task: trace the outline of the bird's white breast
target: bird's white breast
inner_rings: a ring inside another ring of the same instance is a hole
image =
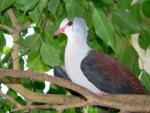
[[[77,44],[75,43],[79,43],[75,41],[72,42],[74,43],[68,42],[65,50],[65,67],[68,75],[73,82],[78,84],[90,90],[95,93],[97,93],[101,91],[94,85],[89,81],[88,80],[84,75],[80,67],[81,63],[81,62],[87,55],[90,49],[89,47],[84,45],[85,44],[80,45],[82,44]]]

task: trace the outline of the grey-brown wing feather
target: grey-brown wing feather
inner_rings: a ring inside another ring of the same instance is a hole
[[[81,69],[84,74],[90,82],[91,82],[99,89],[104,92],[115,94],[148,94],[148,92],[140,82],[130,71],[127,67],[118,61],[111,57],[101,52],[98,52],[91,50],[88,55],[88,56],[83,59],[81,63]]]

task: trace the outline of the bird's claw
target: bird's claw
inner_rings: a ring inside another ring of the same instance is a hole
[[[98,92],[100,93],[95,93],[99,96],[103,96],[109,94],[104,92]]]

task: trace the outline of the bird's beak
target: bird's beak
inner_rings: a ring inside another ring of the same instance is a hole
[[[60,35],[58,34],[64,33],[64,29],[66,28],[62,27],[64,28],[59,28],[55,33],[55,35]]]

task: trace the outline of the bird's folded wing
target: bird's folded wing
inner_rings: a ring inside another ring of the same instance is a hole
[[[72,81],[71,80],[68,75],[66,71],[64,66],[58,66],[60,67],[55,67],[54,70],[54,75],[58,77],[60,77],[64,79],[68,80]]]
[[[91,50],[86,57],[82,60],[81,65],[81,69],[82,71],[89,81],[93,83],[96,87],[102,91],[107,93],[118,94],[148,94],[147,90],[146,90],[140,82],[130,71],[127,67],[120,62],[113,58],[101,52],[97,52],[93,50]]]

